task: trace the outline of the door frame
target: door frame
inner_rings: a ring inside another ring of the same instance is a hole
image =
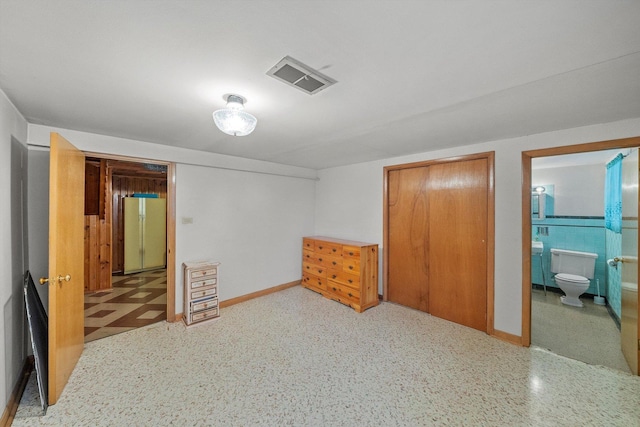
[[[167,305],[166,309],[167,315],[167,322],[176,322],[182,319],[182,314],[176,315],[175,298],[176,300],[175,289],[176,268],[175,264],[176,230],[176,191],[175,187],[176,175],[176,164],[172,162],[108,154],[92,152],[84,152],[86,157],[92,157],[102,159],[126,161],[136,163],[147,163],[167,166],[167,227],[166,231],[167,241]]]
[[[480,159],[487,159],[488,173],[487,204],[487,273],[486,277],[487,291],[486,318],[487,322],[486,329],[487,334],[496,336],[496,331],[494,327],[494,304],[495,234],[495,151],[465,155],[387,166],[383,170],[383,272],[382,276],[383,282],[383,301],[388,301],[388,275],[389,269],[388,244],[389,238],[388,191],[389,171],[428,166],[439,164],[466,161]]]
[[[531,162],[533,158],[598,151],[613,149],[624,149],[640,147],[640,137],[635,137],[586,143],[542,149],[531,150],[522,152],[522,333],[522,345],[528,348],[531,344],[531,230],[532,224],[531,213]]]

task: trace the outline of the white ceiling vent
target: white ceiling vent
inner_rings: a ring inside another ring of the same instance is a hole
[[[313,95],[336,83],[336,80],[332,79],[292,58],[287,56],[269,70],[266,74],[271,76],[308,94]]]

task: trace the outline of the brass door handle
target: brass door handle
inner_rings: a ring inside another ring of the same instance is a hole
[[[54,283],[57,281],[58,283],[62,283],[63,281],[67,281],[67,282],[71,280],[71,276],[68,274],[65,276],[60,275],[56,278],[51,278],[41,277],[38,282],[42,285],[43,285],[48,282],[50,283]]]

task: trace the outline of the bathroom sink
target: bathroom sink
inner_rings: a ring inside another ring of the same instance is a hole
[[[542,253],[544,248],[543,246],[543,242],[539,241],[532,241],[532,247],[531,251],[532,255],[538,255]]]

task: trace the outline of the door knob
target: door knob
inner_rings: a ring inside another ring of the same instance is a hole
[[[40,284],[43,285],[48,282],[50,283],[54,283],[57,281],[58,283],[62,283],[63,281],[67,281],[67,282],[71,280],[71,276],[68,274],[65,276],[59,275],[59,276],[55,278],[51,278],[41,277],[39,280]]]

